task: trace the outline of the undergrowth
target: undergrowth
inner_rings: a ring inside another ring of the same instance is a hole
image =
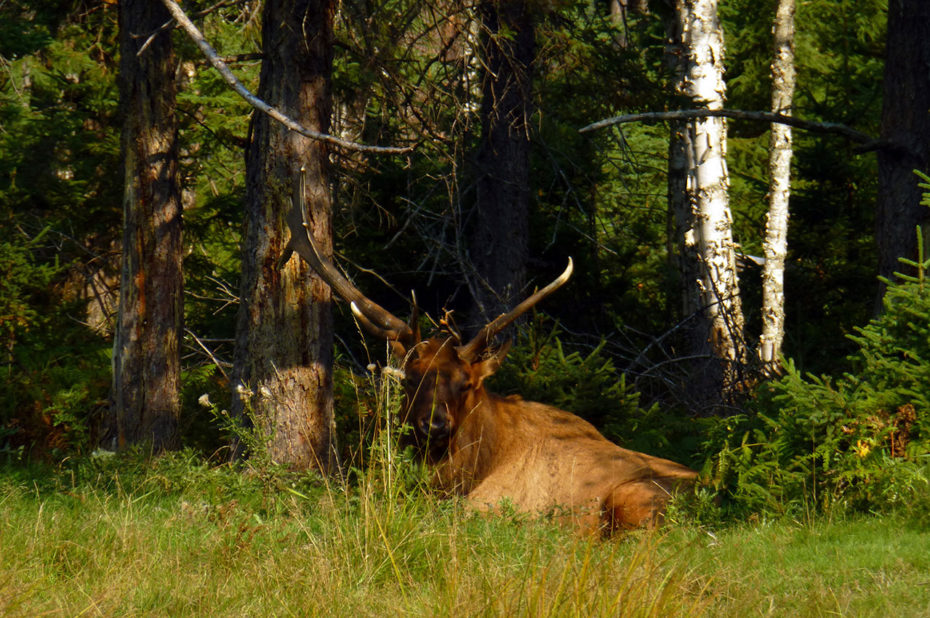
[[[707,421],[705,474],[741,517],[751,513],[796,515],[806,511],[825,513],[902,511],[918,518],[930,515],[930,336],[930,288],[923,283],[923,267],[917,270],[921,275],[889,286],[884,299],[884,312],[850,337],[859,349],[846,360],[852,370],[840,376],[803,375],[789,359],[784,365],[784,376],[760,387],[748,413]]]

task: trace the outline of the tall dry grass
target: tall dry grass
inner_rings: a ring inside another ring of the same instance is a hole
[[[380,478],[367,477],[352,488],[323,483],[307,477],[250,475],[224,467],[212,469],[183,454],[153,461],[108,462],[95,471],[82,470],[76,475],[53,473],[31,479],[21,472],[0,477],[0,615],[267,615],[386,616],[397,615],[618,616],[694,616],[708,605],[707,579],[655,550],[662,537],[646,534],[607,542],[575,536],[557,526],[518,517],[492,518],[468,513],[453,501],[441,501],[415,487],[404,494],[385,491]]]

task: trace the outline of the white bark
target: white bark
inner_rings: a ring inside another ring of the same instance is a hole
[[[765,373],[775,373],[779,370],[782,343],[784,338],[784,268],[787,250],[787,236],[789,213],[790,181],[790,165],[792,154],[792,128],[784,124],[773,124],[771,128],[769,168],[770,172],[769,205],[764,246],[765,263],[763,271],[763,303],[762,314],[763,328],[759,346],[759,355]],[[774,55],[772,65],[772,112],[790,116],[796,79],[794,61],[794,24],[795,0],[779,0],[774,25]]]
[[[742,315],[728,196],[728,175],[726,163],[726,123],[721,117],[705,117],[678,124],[670,151],[670,177],[677,169],[679,178],[670,178],[670,204],[674,213],[682,258],[686,313],[702,312],[704,321],[695,339],[717,358],[724,360],[722,383],[723,395],[732,384],[736,365],[745,361]],[[677,90],[690,98],[694,107],[718,110],[723,108],[725,99],[723,72],[724,41],[718,18],[716,0],[676,0],[676,21],[673,42],[679,49],[672,51],[678,75]],[[676,195],[683,189],[684,196]]]

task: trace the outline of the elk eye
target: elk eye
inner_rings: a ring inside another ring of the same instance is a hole
[[[451,380],[451,389],[455,395],[459,395],[463,393],[471,387],[470,382],[466,378],[462,377],[456,377]]]

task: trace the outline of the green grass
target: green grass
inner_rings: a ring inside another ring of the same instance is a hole
[[[17,467],[0,468],[0,615],[111,615],[284,616],[685,616],[780,615],[917,616],[930,614],[930,529],[902,518],[870,518],[800,523],[783,521],[723,527],[712,534],[688,524],[606,541],[579,538],[558,527],[517,517],[486,517],[469,514],[452,501],[440,501],[415,488],[404,493],[373,475],[347,490],[308,477],[210,467],[188,454],[176,454],[149,462],[133,457],[77,461],[57,470]]]
[[[733,526],[720,532],[716,538],[697,542],[696,531],[688,529],[670,532],[662,550],[674,552],[677,559],[693,564],[699,572],[713,579],[710,588],[714,596],[709,613],[713,615],[848,616],[930,616],[930,529],[893,517],[859,517],[841,521],[821,520],[805,524],[787,521]]]

